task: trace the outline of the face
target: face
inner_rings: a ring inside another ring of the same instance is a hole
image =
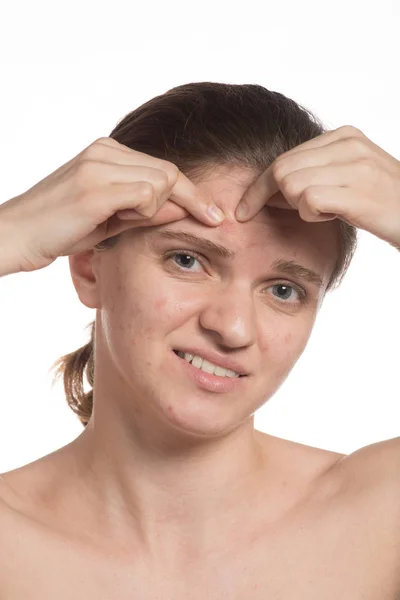
[[[190,216],[170,224],[127,230],[114,248],[102,253],[91,252],[71,257],[71,270],[75,287],[83,304],[96,309],[95,398],[103,401],[129,419],[129,414],[147,414],[165,425],[187,433],[215,435],[234,429],[248,418],[277,391],[288,375],[306,346],[336,258],[337,222],[306,223],[295,210],[265,208],[248,223],[237,223],[233,212],[256,173],[242,168],[218,167],[196,184],[211,195],[227,216],[222,225],[210,228]],[[207,390],[188,374],[186,364],[172,351],[191,348],[215,351],[239,363],[248,375],[239,379],[231,390],[222,392]],[[279,259],[296,262],[320,276],[323,286],[272,264]],[[174,238],[178,232],[206,239],[229,249],[231,257],[222,256],[198,242]]]

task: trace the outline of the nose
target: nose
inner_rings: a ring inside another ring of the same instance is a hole
[[[254,304],[254,300],[249,289],[242,286],[231,284],[217,290],[213,294],[209,295],[201,310],[200,317],[200,323],[202,328],[211,332],[213,336],[217,338],[216,342],[221,345],[232,348],[236,348],[249,346],[255,343],[256,339],[256,308]]]

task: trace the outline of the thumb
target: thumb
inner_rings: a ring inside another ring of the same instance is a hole
[[[279,188],[273,176],[271,165],[270,165],[251,183],[244,193],[239,203],[236,208],[235,216],[238,221],[248,221],[260,212],[270,197],[279,192]]]

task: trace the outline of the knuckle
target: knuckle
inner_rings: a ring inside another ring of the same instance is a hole
[[[162,161],[162,168],[165,173],[166,173],[167,177],[167,183],[171,184],[175,184],[178,178],[179,172],[179,168],[174,163],[167,161]]]
[[[118,144],[116,141],[106,137],[102,137],[97,139],[84,150],[82,156],[87,159],[94,159],[103,157],[109,152],[108,148],[112,147]]]
[[[356,137],[362,136],[364,135],[362,131],[356,127],[352,125],[344,125],[340,127],[337,130],[351,137],[355,136]]]
[[[140,182],[139,191],[137,198],[138,203],[137,206],[143,214],[149,217],[153,216],[157,211],[157,196],[156,191],[153,185],[150,182],[146,181],[144,182]]]
[[[298,190],[296,181],[294,177],[289,174],[282,179],[280,186],[284,193],[284,195],[286,195],[290,197],[296,195],[297,191]]]
[[[116,142],[112,138],[104,136],[95,140],[92,145],[104,144],[105,143],[109,144],[111,142]]]
[[[357,162],[358,168],[362,173],[366,175],[371,173],[376,170],[376,166],[373,160],[368,157],[360,157]]]
[[[369,155],[369,149],[365,143],[364,140],[358,137],[351,137],[347,138],[347,143],[350,147],[353,153],[363,158],[367,158]]]
[[[314,186],[310,186],[304,190],[303,195],[302,193],[302,198],[311,209],[316,210],[318,209],[318,205],[320,197],[320,193],[318,189]]]
[[[84,155],[91,157],[94,156],[99,156],[100,151],[104,152],[104,151],[108,149],[104,146],[110,147],[110,138],[107,138],[103,137],[96,140],[85,149]]]
[[[137,204],[136,209],[139,213],[148,218],[150,218],[155,215],[158,209],[154,202],[148,199]]]
[[[92,145],[87,148],[84,151],[82,155],[81,162],[90,161],[99,158],[100,154],[99,153],[100,148],[101,147]]]
[[[283,178],[284,174],[283,162],[282,159],[276,160],[275,160],[271,167],[272,174],[275,179],[275,180],[279,181]]]
[[[157,211],[157,204],[155,201],[155,191],[153,185],[148,181],[141,181],[136,183],[135,190],[135,200],[133,208],[135,208],[139,213],[148,218],[152,217]]]
[[[139,197],[145,201],[152,200],[154,196],[155,192],[153,185],[148,181],[140,181],[142,182],[138,182],[137,191]]]
[[[118,147],[116,148],[123,146],[124,148],[124,145],[119,142],[115,139],[111,137],[108,137],[104,136],[99,138],[91,145],[99,146],[103,146],[105,145],[111,147]]]

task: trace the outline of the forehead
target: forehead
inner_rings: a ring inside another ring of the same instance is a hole
[[[305,249],[321,253],[328,261],[333,255],[336,259],[338,248],[338,220],[314,223],[304,221],[297,210],[282,209],[268,206],[268,201],[264,208],[246,224],[252,223],[254,232],[259,231],[261,236],[267,234],[269,242],[283,243],[297,250]],[[228,233],[237,231],[237,225],[242,226],[236,220],[234,214],[237,206],[242,196],[251,183],[258,177],[259,173],[250,168],[226,165],[222,165],[209,170],[203,177],[195,182],[198,187],[207,193],[210,197],[224,212],[227,217],[218,230]]]

